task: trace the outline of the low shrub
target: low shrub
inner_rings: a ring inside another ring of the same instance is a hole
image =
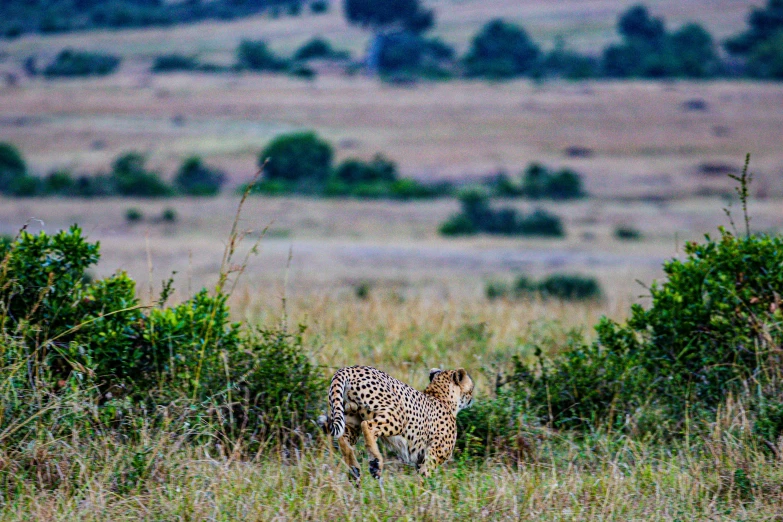
[[[199,69],[199,64],[196,57],[178,54],[169,54],[156,57],[150,71],[156,73],[187,71],[193,71]]]
[[[524,172],[521,190],[521,194],[532,199],[550,199],[561,200],[581,198],[585,195],[582,185],[581,177],[575,172],[569,169],[564,169],[554,172],[539,164],[533,163]]]
[[[28,175],[24,175],[14,179],[11,184],[8,191],[10,195],[18,197],[30,197],[38,195],[42,192],[42,186],[40,178]]]
[[[125,214],[125,218],[127,222],[133,224],[142,221],[144,216],[142,212],[137,208],[133,207],[126,210]]]
[[[457,437],[455,452],[457,459],[473,457],[486,458],[499,454],[509,455],[519,458],[520,454],[525,451],[522,435],[525,404],[520,402],[514,395],[500,390],[496,396],[477,399],[472,406],[460,412],[457,417]]]
[[[207,166],[199,156],[193,156],[184,160],[177,173],[174,179],[175,186],[180,193],[188,195],[199,196],[211,196],[219,193],[222,186],[225,182],[226,177],[224,173],[214,168]]]
[[[116,430],[124,437],[134,437],[134,423],[126,415],[138,410],[149,427],[161,422],[170,427],[172,411],[184,411],[180,421],[209,425],[218,433],[259,449],[272,438],[287,444],[301,444],[322,399],[325,383],[319,369],[311,363],[302,345],[301,330],[294,335],[280,328],[245,331],[229,321],[228,296],[218,288],[213,294],[203,289],[190,299],[170,307],[164,305],[173,290],[171,281],[165,282],[158,301],[152,309],[140,307],[134,281],[121,272],[95,282],[84,274],[99,258],[99,245],[87,242],[77,226],[54,235],[21,233],[18,239],[0,244],[0,306],[0,335],[4,378],[0,386],[0,399],[6,415],[0,416],[6,446],[36,437],[36,433],[44,424],[48,432],[67,437],[70,431]],[[71,405],[66,402],[71,395],[80,399]]]
[[[534,281],[523,275],[518,277],[513,286],[497,281],[487,283],[485,287],[485,294],[488,299],[492,299],[504,297],[522,297],[539,296],[543,298],[550,298],[570,301],[599,299],[602,294],[600,285],[595,278],[576,274],[553,274],[539,281]]]
[[[316,0],[312,2],[311,1],[310,6],[311,12],[314,14],[323,14],[329,11],[329,2],[326,0]]]
[[[404,75],[414,81],[418,77],[445,78],[450,77],[450,70],[453,66],[454,50],[449,45],[438,39],[428,39],[415,32],[407,31],[399,31],[381,36],[377,42],[377,66],[379,71],[387,80],[394,81]]]
[[[440,232],[445,235],[455,235],[482,232],[491,234],[554,237],[563,237],[565,233],[560,218],[541,209],[537,209],[527,215],[521,215],[515,210],[510,208],[492,209],[489,205],[489,199],[485,193],[475,190],[468,190],[459,195],[462,208],[460,213],[453,216],[440,226]]]
[[[237,59],[237,67],[244,70],[277,72],[285,70],[288,66],[287,61],[276,56],[268,47],[267,43],[261,40],[255,41],[247,40],[243,40],[240,44],[236,51]]]
[[[178,216],[176,211],[172,208],[165,208],[162,213],[160,218],[162,222],[169,223],[174,223],[178,220]]]
[[[630,226],[622,225],[617,227],[616,227],[613,234],[615,238],[620,240],[631,241],[640,240],[642,236],[641,232],[637,229]]]
[[[77,182],[69,170],[58,170],[49,173],[43,181],[43,192],[48,195],[59,195],[70,196],[77,195]]]
[[[544,297],[548,297],[565,300],[581,300],[596,299],[601,297],[601,292],[600,285],[596,279],[592,277],[587,277],[575,274],[555,274],[547,277],[538,284],[538,290]],[[520,289],[521,284],[517,283],[517,289]]]
[[[101,76],[114,73],[121,63],[121,58],[112,55],[88,52],[69,49],[63,49],[56,57],[53,61],[44,68],[43,73],[45,77],[58,77],[91,76],[96,75]]]
[[[306,42],[294,52],[293,58],[296,60],[305,61],[313,59],[346,59],[350,58],[350,52],[334,49],[329,41],[319,37],[316,37]]]
[[[642,430],[668,430],[672,433],[683,431],[685,417],[712,416],[729,393],[740,392],[747,386],[764,386],[776,377],[780,362],[777,348],[782,344],[780,297],[776,289],[783,285],[783,238],[760,236],[739,237],[721,228],[719,239],[707,238],[703,244],[688,243],[685,248],[686,258],[669,260],[663,267],[667,281],[650,287],[652,303],[648,309],[634,304],[629,320],[623,325],[604,317],[596,327],[597,339],[592,345],[579,345],[550,361],[541,360],[539,371],[521,363],[517,365],[517,389],[534,404],[540,405],[541,420],[562,427],[594,426],[599,422]],[[773,412],[767,422],[775,425]]]
[[[229,361],[236,390],[232,394],[240,405],[235,407],[234,421],[235,433],[245,432],[243,436],[252,450],[261,443],[270,440],[301,446],[306,440],[305,435],[312,432],[315,423],[311,422],[322,411],[324,390],[329,386],[320,369],[312,363],[303,344],[304,326],[300,326],[297,332],[291,333],[282,328],[256,329],[243,337],[241,350],[235,351]]]
[[[145,165],[146,159],[142,154],[135,152],[129,152],[119,157],[114,161],[109,179],[116,193],[123,196],[158,197],[172,196],[173,190],[160,177],[158,173],[146,170]]]
[[[329,178],[332,170],[333,152],[332,146],[312,132],[301,132],[281,135],[272,140],[264,149],[259,156],[259,166],[264,166],[264,178],[268,180],[277,180],[299,184],[306,188],[314,190],[321,187]]]
[[[13,144],[5,142],[0,142],[0,193],[8,193],[16,179],[25,177],[27,173],[27,168],[26,163],[20,151]]]

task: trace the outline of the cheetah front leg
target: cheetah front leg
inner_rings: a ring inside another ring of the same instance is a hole
[[[451,455],[450,451],[437,450],[431,447],[426,452],[422,463],[418,468],[418,472],[422,478],[429,478],[434,470],[448,459]]]

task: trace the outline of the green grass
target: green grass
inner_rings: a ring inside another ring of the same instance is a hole
[[[0,520],[335,520],[439,520],[443,518],[505,520],[676,520],[680,519],[769,520],[783,510],[783,466],[736,435],[739,425],[714,425],[710,438],[665,447],[601,433],[578,440],[542,430],[532,442],[532,451],[519,461],[450,462],[424,483],[408,468],[392,463],[386,467],[383,492],[367,472],[365,459],[361,488],[352,487],[338,453],[321,440],[315,440],[305,451],[285,453],[274,451],[257,458],[231,452],[215,444],[191,446],[180,436],[143,430],[138,443],[130,445],[109,437],[79,440],[55,440],[30,446],[20,455],[2,454],[4,492]]]

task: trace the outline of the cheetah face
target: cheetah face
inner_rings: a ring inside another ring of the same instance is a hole
[[[439,395],[446,396],[455,403],[457,412],[470,406],[473,402],[474,383],[463,367],[456,370],[443,370],[435,368],[430,371],[430,386],[427,388],[435,391]]]

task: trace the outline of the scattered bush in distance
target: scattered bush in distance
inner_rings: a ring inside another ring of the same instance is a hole
[[[191,156],[183,161],[174,179],[175,186],[180,193],[188,195],[199,196],[212,196],[219,193],[225,181],[226,177],[224,173],[214,168],[207,166],[199,156]]]
[[[489,198],[485,193],[479,190],[466,190],[459,197],[462,209],[460,213],[454,215],[441,225],[439,230],[442,235],[462,235],[482,232],[491,234],[554,237],[561,237],[565,235],[561,219],[557,216],[549,213],[541,209],[537,209],[527,215],[521,215],[515,210],[510,208],[492,209],[489,204]]]
[[[162,213],[161,217],[161,221],[168,223],[174,223],[178,220],[178,216],[176,211],[172,208],[165,208]]]
[[[9,193],[17,180],[24,178],[27,174],[27,170],[26,163],[21,153],[13,144],[5,142],[0,142],[0,193]]]
[[[329,11],[329,0],[316,0],[310,3],[310,9],[313,14],[323,14]]]
[[[488,282],[485,286],[485,294],[488,299],[539,297],[546,299],[556,299],[566,301],[598,300],[603,296],[599,282],[593,277],[576,274],[552,274],[539,281],[534,281],[523,275],[518,277],[513,286],[499,281]]]
[[[288,66],[287,61],[276,56],[268,47],[267,43],[262,40],[253,41],[249,40],[243,40],[237,49],[237,67],[242,70],[278,72],[285,70]]]
[[[144,216],[142,212],[137,208],[133,207],[126,210],[125,214],[125,218],[127,222],[132,224],[142,221]]]
[[[295,184],[309,188],[315,188],[326,182],[331,174],[333,157],[333,150],[331,145],[312,132],[299,132],[278,136],[264,148],[259,157],[259,166],[266,164],[264,168],[264,178],[270,180],[278,180],[282,182]]]
[[[124,196],[157,197],[163,197],[172,195],[172,188],[166,185],[157,173],[145,169],[146,158],[138,152],[129,152],[117,158],[113,164],[110,180],[113,184],[117,194]]]
[[[116,56],[98,53],[88,52],[70,49],[63,49],[51,63],[46,66],[43,72],[44,76],[51,77],[100,76],[111,74],[115,72],[121,63],[121,59]]]
[[[156,57],[150,71],[156,73],[190,71],[198,69],[199,65],[196,57],[177,54],[169,54]]]
[[[49,195],[75,196],[78,195],[77,188],[77,182],[69,170],[57,170],[48,174],[43,181],[43,193]]]
[[[638,229],[628,226],[622,225],[615,228],[614,233],[614,237],[620,240],[633,241],[639,240],[643,237],[641,233]]]
[[[350,54],[346,51],[339,51],[334,49],[328,40],[318,37],[316,37],[304,43],[300,48],[298,48],[292,57],[296,60],[305,61],[313,59],[346,59],[350,58]]]
[[[540,50],[523,29],[500,19],[496,19],[487,23],[473,39],[470,49],[464,59],[467,75],[473,77],[484,77],[492,79],[502,79],[529,74],[534,70],[539,60]]]

